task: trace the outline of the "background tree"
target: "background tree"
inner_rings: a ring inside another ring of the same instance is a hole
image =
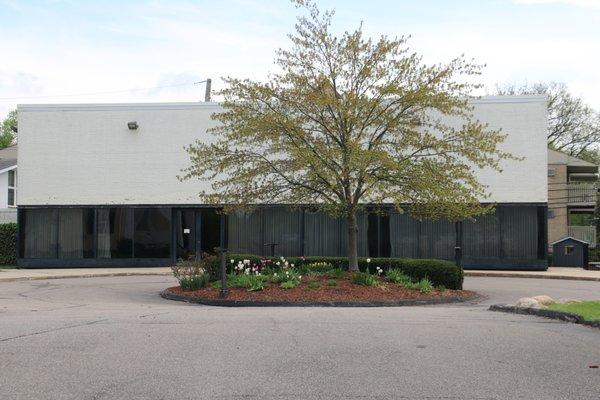
[[[576,157],[583,158],[596,163],[600,160],[598,154],[598,144],[600,140],[600,114],[585,104],[583,100],[570,94],[565,84],[552,82],[553,83],[538,83],[531,85],[516,86],[510,85],[496,88],[496,94],[509,95],[543,94],[548,96],[548,143],[549,147]]]
[[[11,145],[16,141],[17,119],[17,110],[11,110],[1,124],[0,131],[0,149],[7,147]]]
[[[358,270],[357,243],[358,230],[357,215],[366,204],[392,203],[400,212],[407,203],[413,215],[458,219],[486,212],[489,208],[479,204],[486,195],[485,187],[476,180],[473,172],[477,167],[499,169],[499,161],[512,156],[497,149],[504,138],[502,134],[473,119],[467,96],[480,85],[467,83],[480,73],[481,67],[460,57],[445,64],[425,65],[419,56],[409,51],[404,37],[393,39],[382,37],[375,41],[365,38],[361,28],[336,36],[330,32],[333,11],[321,12],[311,1],[295,1],[308,14],[298,18],[295,33],[290,35],[291,48],[278,50],[276,62],[278,69],[267,82],[226,78],[226,88],[222,91],[224,111],[212,116],[221,124],[209,131],[216,139],[209,144],[198,140],[187,148],[191,162],[182,179],[197,178],[211,182],[212,190],[199,193],[202,199],[210,204],[225,204],[227,210],[258,204],[282,203],[291,205],[312,204],[334,216],[347,218],[349,269]]]

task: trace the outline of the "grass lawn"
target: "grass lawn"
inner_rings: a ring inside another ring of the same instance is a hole
[[[0,265],[0,270],[5,269],[15,269],[16,267],[17,266],[9,265]]]
[[[600,301],[587,301],[582,303],[560,304],[553,304],[548,307],[553,310],[568,312],[579,315],[588,321],[600,320]]]

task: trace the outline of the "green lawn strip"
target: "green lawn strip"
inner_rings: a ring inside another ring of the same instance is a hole
[[[4,269],[15,269],[16,267],[17,266],[9,265],[0,265],[0,271]]]
[[[585,319],[587,321],[593,321],[600,320],[600,301],[587,301],[581,303],[559,304],[553,304],[548,306],[549,309],[553,310],[566,312],[578,315]]]

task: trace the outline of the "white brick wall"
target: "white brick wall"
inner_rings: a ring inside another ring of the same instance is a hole
[[[210,140],[205,130],[215,124],[209,116],[220,109],[217,103],[170,103],[162,104],[49,105],[19,105],[19,205],[89,205],[112,204],[198,204],[197,192],[203,187],[208,188],[208,183],[196,181],[180,182],[176,177],[189,163],[188,155],[182,148],[197,139]],[[503,147],[520,156],[527,156],[523,162],[506,161],[502,175],[491,171],[477,171],[481,181],[488,185],[492,195],[490,201],[503,202],[546,202],[546,122],[545,99],[540,97],[519,97],[515,98],[485,98],[474,102],[476,117],[494,127],[501,127],[509,136]],[[138,121],[139,129],[130,132],[127,127],[128,121]]]

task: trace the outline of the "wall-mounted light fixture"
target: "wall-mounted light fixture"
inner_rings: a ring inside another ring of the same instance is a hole
[[[137,121],[130,121],[132,122],[128,122],[127,125],[129,130],[136,130],[138,129],[138,125]]]

